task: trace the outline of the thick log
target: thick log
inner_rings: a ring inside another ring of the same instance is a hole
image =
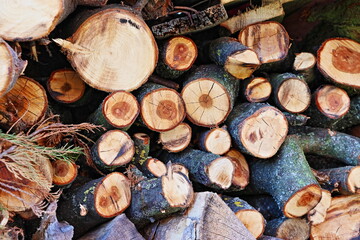
[[[129,219],[134,223],[137,228],[141,228],[150,223],[163,218],[170,216],[170,215],[183,210],[190,206],[193,201],[194,195],[193,189],[191,183],[186,176],[181,173],[175,172],[169,167],[167,174],[161,177],[142,181],[137,184],[132,191],[132,199],[131,204],[126,213]]]
[[[91,149],[92,162],[93,162],[99,171],[106,172],[113,171],[113,170],[130,162],[135,154],[135,150],[134,143],[130,137],[126,132],[119,130],[110,130],[103,134],[96,142]]]
[[[140,104],[141,114],[141,118],[144,124],[151,130],[161,132],[170,130],[174,128],[180,124],[184,119],[186,114],[184,102],[179,93],[173,89],[167,88],[161,85],[152,83],[147,83],[140,88],[135,95],[136,95],[138,100]]]
[[[220,155],[222,155],[229,151],[231,146],[231,137],[228,131],[226,126],[224,126],[220,128],[214,128],[200,133],[199,140],[199,149],[205,151]]]
[[[224,122],[228,115],[231,111],[239,91],[240,82],[225,71],[222,67],[214,65],[203,65],[191,72],[184,83],[184,86],[181,95],[184,100],[186,108],[187,118],[196,125],[207,127],[214,127],[219,125]]]
[[[122,239],[141,240],[145,240],[137,230],[132,222],[127,218],[125,214],[120,214],[112,220],[107,223],[105,223],[88,233],[78,239],[79,240],[103,240],[107,239],[108,240]]]
[[[273,96],[275,104],[282,110],[287,111],[291,113],[300,113],[305,111],[310,105],[311,99],[311,95],[310,90],[306,82],[300,78],[296,75],[291,73],[283,73],[281,74],[275,74],[271,76],[270,81],[272,85],[273,89]]]
[[[12,128],[13,131],[18,132],[26,130],[33,126],[36,123],[44,116],[48,107],[48,102],[46,92],[44,88],[40,84],[34,80],[30,78],[24,77],[20,77],[16,82],[13,88],[6,94],[0,98],[0,124],[3,128],[8,129]]]
[[[310,154],[314,154],[318,155],[337,159],[350,166],[355,166],[360,165],[360,139],[356,137],[342,133],[333,131],[326,129],[307,127],[294,127],[290,129],[290,133],[295,135],[299,144],[305,153]]]
[[[237,217],[244,225],[255,238],[259,238],[263,233],[265,229],[266,222],[264,218],[260,212],[259,212],[253,207],[245,201],[237,197],[222,196],[222,199],[227,205],[235,214]]]
[[[267,100],[270,96],[272,91],[272,87],[268,79],[263,77],[251,77],[249,78],[244,80],[241,84],[241,91],[240,96],[244,96],[247,101],[252,102],[263,102]]]
[[[73,67],[80,75],[82,79],[92,87],[104,91],[111,92],[119,90],[131,91],[138,88],[145,83],[154,70],[157,62],[158,52],[157,46],[154,38],[150,30],[142,18],[135,14],[131,10],[119,5],[110,5],[103,8],[81,13],[77,15],[75,20],[71,22],[72,26],[67,26],[72,35],[65,40],[61,39],[54,39],[62,48]]]
[[[179,163],[184,165],[189,171],[190,179],[194,181],[203,185],[217,189],[228,189],[231,185],[235,169],[233,162],[231,161],[229,157],[223,157],[211,153],[205,152],[198,150],[188,148],[183,151],[178,153],[165,153],[160,157],[165,161],[170,161],[173,163]]]
[[[131,199],[130,183],[129,179],[122,174],[117,172],[114,172],[101,178],[90,181],[69,193],[68,198],[64,199],[58,203],[57,216],[60,221],[66,221],[74,227],[74,238],[76,239],[97,225],[103,223],[120,214],[130,205]]]
[[[204,10],[194,13],[189,16],[177,18],[152,26],[151,29],[155,37],[160,39],[165,38],[170,36],[183,35],[188,33],[192,33],[208,29],[217,25],[224,21],[228,18],[227,12],[222,4],[218,4],[210,7]]]
[[[249,184],[249,175],[250,177],[249,167],[247,162],[243,154],[237,150],[233,148],[232,148],[223,156],[229,157],[233,163],[235,168],[235,170],[233,176],[232,183],[236,190],[243,189]]]
[[[61,160],[57,160],[53,162],[52,161],[53,173],[54,171],[53,180],[53,184],[59,186],[65,186],[70,184],[74,181],[78,174],[78,167],[75,163],[68,161]]]
[[[124,91],[115,91],[107,96],[100,105],[95,112],[90,115],[88,120],[92,123],[97,125],[101,125],[108,130],[116,128],[126,131],[130,128],[136,119],[140,112],[140,108],[139,104],[137,100],[131,93]]]
[[[360,194],[360,166],[349,166],[345,167],[328,169],[323,169],[315,171],[315,175],[323,188],[328,190],[332,192],[338,192],[343,195]]]
[[[295,219],[288,219],[284,217],[280,218],[269,221],[266,226],[265,233],[267,235],[276,237],[282,239],[307,240],[309,237],[310,227],[306,220],[297,218]]]
[[[175,79],[179,77],[191,68],[197,57],[198,53],[197,47],[195,43],[189,38],[182,36],[178,36],[167,40],[159,46],[159,61],[157,65],[156,70],[157,74],[165,78],[170,79]]]
[[[302,52],[294,55],[296,55],[293,65],[293,70],[303,79],[310,85],[314,82],[316,77],[315,73],[316,57],[311,53],[306,52]]]
[[[0,37],[0,60],[2,63],[2,67],[0,70],[1,81],[0,90],[0,96],[2,96],[9,92],[12,89],[20,75],[23,73],[27,65],[27,61],[22,60],[18,54],[2,39]]]
[[[320,201],[321,195],[321,189],[310,168],[307,162],[304,154],[296,138],[289,136],[284,143],[275,157],[266,161],[258,160],[249,161],[251,175],[250,178],[250,185],[256,190],[268,193],[273,197],[286,217],[291,218],[301,217],[309,211]]]
[[[332,199],[330,208],[327,210],[326,217],[324,222],[317,225],[311,225],[310,239],[314,240],[329,239],[350,239],[357,240],[360,234],[360,210],[359,212],[360,204],[360,196],[358,193],[357,195],[336,197]]]
[[[166,219],[147,227],[146,232],[147,239],[160,240],[166,239],[177,240],[185,239],[194,240],[221,240],[225,239],[232,240],[253,240],[255,239],[251,234],[221,199],[217,194],[209,192],[195,193],[195,201],[185,214]]]
[[[261,103],[244,103],[235,107],[227,119],[227,125],[232,138],[241,151],[259,158],[269,158],[275,155],[278,150],[285,139],[288,131],[288,124],[286,119],[282,112],[275,108],[269,105]]]
[[[190,126],[186,123],[182,122],[178,126],[171,130],[163,132],[160,133],[159,137],[159,141],[163,146],[163,148],[170,152],[179,152],[185,149],[190,143],[192,135],[192,130]]]
[[[263,195],[244,195],[240,197],[246,201],[258,211],[262,214],[264,218],[268,221],[278,218],[282,217],[283,215],[282,211],[279,208],[277,204],[273,198],[269,195],[261,194]]]
[[[322,196],[320,201],[313,209],[308,212],[307,217],[307,218],[310,223],[310,225],[316,225],[320,223],[324,222],[326,215],[327,209],[330,207],[331,203],[331,194],[329,191],[322,189]]]
[[[212,61],[219,65],[224,66],[224,69],[233,76],[239,79],[244,79],[250,77],[254,71],[258,69],[260,65],[260,61],[257,55],[254,51],[238,42],[237,39],[228,37],[222,37],[212,41],[209,46],[209,56]]]

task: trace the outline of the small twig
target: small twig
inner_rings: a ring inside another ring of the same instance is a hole
[[[178,90],[180,88],[179,84],[176,83],[170,80],[165,79],[160,77],[156,75],[152,75],[149,77],[149,81],[163,85],[167,87],[172,88],[176,90]]]
[[[133,9],[139,12],[140,14],[141,12],[146,5],[149,1],[150,0],[139,0],[133,5]]]

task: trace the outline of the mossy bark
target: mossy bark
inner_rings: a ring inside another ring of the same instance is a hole
[[[229,37],[221,37],[211,42],[209,48],[209,53],[210,59],[219,65],[224,65],[227,60],[228,57],[233,54],[239,51],[244,51],[248,49],[250,49],[249,48],[240,43],[237,39]]]
[[[307,122],[307,121],[311,118],[303,114],[296,114],[287,112],[283,112],[290,126],[305,126]]]
[[[236,197],[222,196],[222,199],[234,213],[235,213],[242,210],[255,210],[255,208],[253,207],[248,203],[244,200],[243,200],[238,197]]]

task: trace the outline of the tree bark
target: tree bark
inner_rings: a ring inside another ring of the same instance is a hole
[[[273,197],[269,195],[261,194],[263,195],[244,195],[240,197],[246,201],[258,211],[262,214],[264,218],[268,221],[278,218],[282,217],[283,215],[282,211],[279,208]]]
[[[284,217],[280,218],[269,221],[266,226],[265,233],[267,235],[276,237],[282,239],[288,239],[307,240],[309,237],[310,227],[306,220],[297,218],[298,219],[288,219]]]

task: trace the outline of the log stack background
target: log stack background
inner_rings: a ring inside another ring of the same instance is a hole
[[[258,0],[182,1],[142,0],[121,2],[109,0],[22,0],[10,1],[0,0],[0,239],[7,239],[245,239],[338,239],[342,240],[359,239],[360,231],[360,6],[356,0]]]

